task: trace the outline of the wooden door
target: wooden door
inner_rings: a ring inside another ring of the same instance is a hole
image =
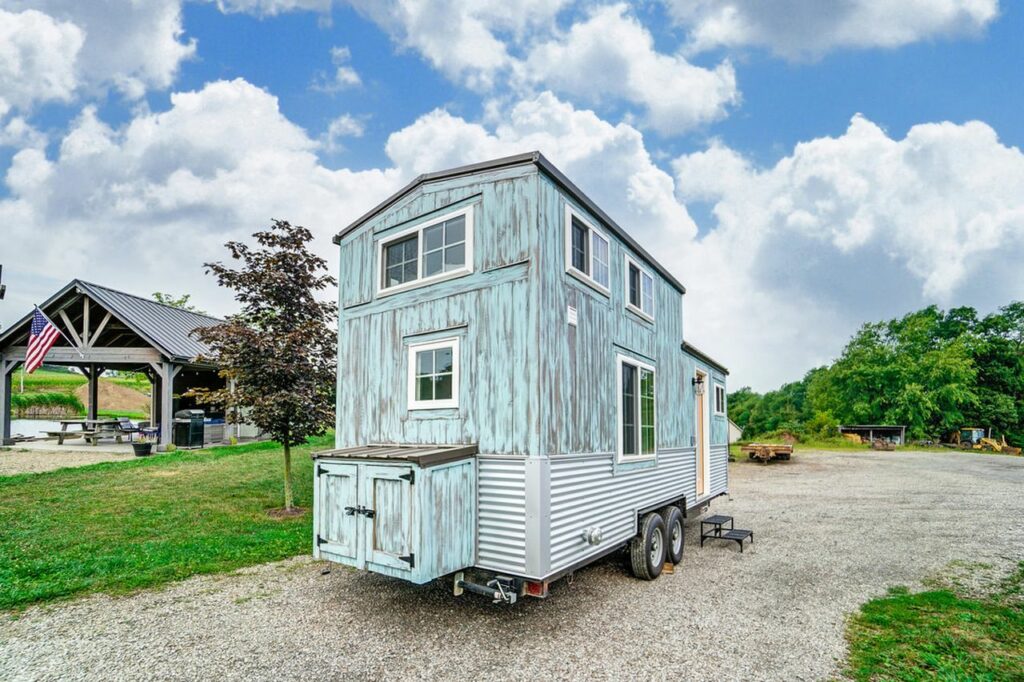
[[[321,553],[332,555],[325,558],[362,568],[363,560],[360,550],[359,534],[360,516],[354,512],[358,504],[358,468],[356,464],[318,463],[315,493],[317,497],[315,505],[317,512],[315,541]]]
[[[707,376],[702,373],[697,372],[698,378],[703,378],[705,386],[704,394],[695,395],[696,409],[695,423],[696,465],[696,491],[698,499],[706,494],[706,485],[705,466],[707,455],[707,451],[705,443],[706,433],[705,419],[706,421]]]
[[[411,467],[372,465],[361,465],[361,503],[372,510],[372,514],[363,513],[363,534],[366,544],[365,558],[367,562],[399,569],[411,570],[415,564],[414,549],[414,530],[415,526],[413,485],[414,473]]]

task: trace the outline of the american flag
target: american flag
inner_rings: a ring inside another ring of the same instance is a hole
[[[36,307],[33,313],[30,335],[26,356],[25,369],[26,373],[32,373],[41,366],[47,353],[61,335],[60,330]]]

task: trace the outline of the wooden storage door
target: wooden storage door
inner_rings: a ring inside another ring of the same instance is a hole
[[[330,558],[336,561],[343,558],[343,563],[359,568],[363,567],[359,538],[361,516],[353,512],[358,506],[358,466],[354,464],[319,463],[316,479],[318,500],[316,505],[317,517],[317,542],[320,552],[325,552],[336,556]]]
[[[360,464],[360,502],[373,511],[372,515],[363,515],[363,536],[365,544],[365,562],[398,569],[411,571],[415,565],[416,526],[413,481],[416,474],[411,467],[401,466]]]

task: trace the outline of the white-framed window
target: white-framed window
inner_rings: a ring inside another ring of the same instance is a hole
[[[420,409],[458,408],[459,403],[460,359],[459,355],[460,339],[456,337],[439,340],[412,344],[408,348],[408,406],[409,410]]]
[[[625,259],[625,295],[626,307],[635,313],[649,320],[654,321],[654,277],[636,261],[627,255]]]
[[[565,213],[565,231],[566,271],[606,294],[610,294],[610,243],[607,237],[591,223],[567,205]]]
[[[726,393],[725,388],[722,384],[714,383],[714,412],[720,415],[726,413]]]
[[[655,367],[623,355],[617,355],[618,429],[618,458],[620,462],[629,460],[651,458],[656,455],[656,412]]]
[[[386,295],[431,283],[468,274],[473,271],[473,207],[468,207],[457,211],[449,213],[380,240],[377,245],[377,260],[379,272],[377,290],[379,295]]]

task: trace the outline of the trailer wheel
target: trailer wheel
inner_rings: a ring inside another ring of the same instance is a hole
[[[653,580],[661,574],[666,559],[666,541],[665,522],[657,512],[650,512],[643,517],[639,534],[630,541],[630,554],[632,574],[636,577],[643,580]]]
[[[666,560],[674,564],[680,563],[683,557],[685,537],[682,512],[676,505],[668,505],[660,511],[666,526]]]

